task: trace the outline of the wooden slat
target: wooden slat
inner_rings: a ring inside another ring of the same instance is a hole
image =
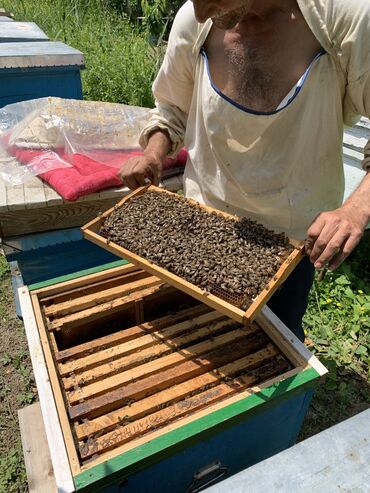
[[[69,409],[70,418],[74,420],[88,417],[91,419],[100,415],[111,411],[122,405],[127,400],[135,400],[140,399],[171,386],[200,375],[206,372],[261,349],[267,343],[267,338],[263,337],[255,338],[243,338],[233,343],[225,351],[225,346],[220,347],[203,356],[199,356],[194,360],[188,360],[174,367],[135,382],[127,384],[107,393],[78,404]]]
[[[265,381],[244,390],[224,400],[217,402],[206,407],[177,421],[173,422],[166,426],[165,433],[171,433],[177,429],[185,427],[191,422],[202,419],[211,414],[245,399],[263,390],[280,383],[284,380],[297,376],[304,368],[298,367],[271,378]],[[85,471],[90,467],[106,463],[111,459],[150,442],[163,435],[164,431],[163,428],[160,428],[134,440],[134,441],[116,447],[116,448],[101,455],[95,456],[87,464],[82,466],[82,470]]]
[[[40,179],[35,177],[24,185],[24,197],[26,209],[33,209],[46,206],[46,199],[43,185]]]
[[[116,199],[81,202],[78,201],[74,202],[61,201],[59,205],[47,206],[31,209],[25,209],[25,203],[23,186],[13,186],[11,192],[11,188],[7,187],[8,211],[3,211],[0,218],[4,237],[8,237],[26,234],[33,234],[37,232],[56,230],[74,227],[78,227],[95,217],[100,211],[110,207],[115,204]]]
[[[43,181],[43,185],[45,196],[46,204],[48,207],[58,205],[62,203],[63,201],[62,197],[54,190],[48,185],[44,182]]]
[[[32,364],[36,382],[46,431],[54,470],[55,477],[58,488],[66,493],[71,493],[75,490],[71,472],[78,474],[80,470],[77,454],[74,445],[72,451],[67,450],[71,455],[67,454],[66,446],[64,441],[65,437],[62,431],[65,432],[65,421],[60,423],[60,419],[55,401],[53,382],[50,381],[49,375],[45,361],[43,350],[43,344],[39,337],[38,330],[29,293],[26,288],[22,287],[18,291]],[[71,434],[67,416],[64,407],[64,412],[69,432]]]
[[[166,289],[168,293],[174,290],[172,289],[163,283],[162,284],[146,289],[142,290],[138,293],[134,293],[128,296],[111,301],[89,309],[83,310],[53,321],[48,324],[48,329],[52,331],[61,329],[62,328],[66,328],[70,329],[89,322],[97,320],[120,311],[124,308],[133,307],[136,300],[142,297],[149,297],[155,294],[162,294]]]
[[[315,369],[320,376],[325,375],[328,371],[322,363],[307,348],[271,310],[267,305],[262,310],[257,319],[258,324],[286,357],[296,366],[302,368],[311,367]]]
[[[96,305],[100,305],[119,298],[121,299],[125,296],[128,296],[133,293],[141,290],[162,284],[162,281],[155,276],[151,276],[146,278],[115,287],[91,294],[57,304],[54,304],[44,308],[44,312],[47,317],[62,317],[66,315],[82,311]]]
[[[72,289],[65,290],[64,292],[50,296],[42,297],[41,299],[41,303],[46,306],[53,304],[59,304],[71,299],[109,289],[120,284],[124,284],[127,282],[131,282],[148,277],[151,275],[136,267],[134,271],[131,263],[127,273],[126,271],[120,275],[112,275],[112,279],[106,279],[96,282],[92,282],[87,286],[83,286]]]
[[[238,329],[216,337],[212,341],[208,340],[194,345],[182,350],[154,360],[113,376],[89,385],[77,390],[67,393],[68,402],[72,405],[82,400],[98,396],[116,388],[138,379],[142,379],[164,370],[178,365],[185,360],[191,358],[195,358],[208,352],[213,351],[217,348],[223,348],[229,344],[244,338],[259,329],[254,327]]]
[[[262,365],[279,353],[273,345],[269,344],[263,349],[253,354],[232,362],[219,368],[217,374],[213,371],[174,386],[143,399],[92,420],[88,420],[84,423],[75,425],[75,431],[78,439],[82,440],[93,434],[107,432],[114,428],[122,422],[122,417],[128,420],[138,419],[154,411],[161,406],[166,405],[170,402],[175,402],[201,389],[206,386],[215,384],[220,381],[221,375],[227,377],[231,376],[243,369],[250,368],[255,365]],[[284,369],[288,367],[288,363],[284,360]],[[274,360],[273,364],[280,368],[279,364]]]
[[[70,427],[63,395],[50,347],[48,338],[43,321],[42,315],[39,304],[38,305],[36,295],[31,295],[31,300],[35,318],[38,329],[38,333],[47,367],[48,379],[52,386],[53,394],[58,415],[58,418],[63,428],[63,438],[68,452],[68,456],[72,472],[74,474],[78,473],[80,469],[79,461],[76,453],[74,441]]]
[[[17,185],[10,185],[10,184],[6,186],[7,205],[9,212],[18,211],[25,207],[25,203],[24,186],[23,184]],[[8,237],[12,235],[7,234]]]
[[[96,273],[91,274],[59,283],[54,285],[41,288],[33,291],[33,294],[37,294],[41,304],[46,299],[48,300],[59,294],[63,295],[73,291],[81,287],[85,287],[87,288],[92,284],[109,280],[124,274],[139,270],[138,267],[128,263],[127,264],[112,268]]]
[[[235,326],[235,322],[229,319],[227,319],[217,324],[213,324],[210,328],[209,326],[202,327],[188,333],[183,334],[171,340],[166,340],[159,335],[158,338],[152,337],[148,347],[144,350],[136,351],[132,348],[128,350],[129,354],[108,363],[100,365],[91,369],[70,377],[63,380],[64,386],[66,390],[87,385],[99,380],[105,379],[120,372],[125,371],[145,363],[146,361],[163,356],[170,352],[179,351],[183,352],[182,346],[195,342],[201,338],[207,337],[212,338],[221,328],[224,329],[229,326]],[[165,342],[160,343],[161,339]],[[138,341],[135,340],[136,345]]]
[[[80,456],[85,460],[95,454],[109,450],[134,439],[139,436],[146,434],[152,430],[162,427],[184,416],[238,393],[243,390],[257,383],[260,379],[257,371],[250,375],[242,375],[234,380],[230,381],[226,383],[222,383],[204,391],[168,406],[151,414],[126,425],[121,426],[101,437],[96,438],[87,443],[80,446]],[[276,371],[271,371],[272,375],[276,374]]]
[[[207,313],[211,310],[208,306],[203,305],[199,305],[194,307],[144,323],[138,326],[116,332],[93,340],[85,343],[80,344],[64,350],[57,352],[55,356],[57,361],[61,362],[82,357],[100,349],[102,350],[113,345],[134,339],[136,337],[146,333],[146,334],[164,327],[178,323],[190,318]],[[191,320],[187,323],[190,325]]]
[[[29,493],[57,493],[57,489],[49,450],[39,402],[33,404],[18,410],[18,414],[21,436],[23,452],[29,488]]]
[[[195,318],[191,321],[187,320],[164,328],[160,331],[156,330],[150,330],[149,332],[139,325],[122,331],[122,338],[121,342],[108,348],[97,351],[92,354],[59,365],[59,372],[62,377],[66,375],[97,366],[120,356],[126,355],[153,345],[153,343],[161,343],[165,337],[173,337],[186,331],[190,331],[195,327],[200,327],[211,323],[223,318],[223,323],[225,326],[225,317],[217,312],[214,311]],[[150,323],[146,324],[151,328]],[[113,364],[116,365],[117,361]]]

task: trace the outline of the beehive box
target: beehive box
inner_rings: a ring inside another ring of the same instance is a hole
[[[195,492],[202,486],[234,473],[293,444],[298,433],[316,381],[326,370],[266,307],[255,321],[247,324],[239,323],[130,264],[29,292],[26,287],[20,288],[20,301],[54,469],[59,491],[87,491],[160,493]]]
[[[82,99],[82,89],[80,71],[84,65],[84,59],[82,53],[60,42],[44,41],[30,41],[26,42],[0,42],[0,107],[16,102],[51,96],[78,99]]]
[[[304,243],[271,233],[262,226],[200,204],[154,186],[147,186],[139,189],[124,198],[116,205],[82,228],[85,238],[115,254],[132,262],[237,321],[243,323],[253,319],[279,286],[287,277],[304,256]],[[274,249],[276,242],[277,246],[273,255],[262,258],[261,236],[266,238],[265,253]],[[240,284],[248,281],[253,278],[261,285],[256,289],[251,283],[245,290]],[[186,247],[181,243],[187,233],[189,237]],[[208,240],[207,229],[211,229],[212,244]],[[107,228],[114,233],[114,240],[106,233]],[[250,256],[240,270],[240,265],[248,254]],[[134,211],[133,217],[127,217],[129,209]],[[170,208],[174,208],[176,215],[174,221],[172,215]],[[256,234],[257,238],[251,238],[251,231]],[[169,244],[168,236],[175,235]],[[167,266],[163,268],[163,260],[167,261]],[[240,285],[235,289],[235,281]],[[177,222],[183,221],[179,228]],[[188,234],[195,227],[195,232]],[[195,284],[195,277],[200,283]],[[119,232],[115,229],[120,226]]]
[[[49,38],[47,36],[34,22],[20,22],[14,21],[7,24],[2,25],[0,33],[0,43],[23,42],[29,42],[48,41]]]

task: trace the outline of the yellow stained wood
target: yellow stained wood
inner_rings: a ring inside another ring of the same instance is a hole
[[[118,427],[114,430],[94,439],[91,444],[88,442],[80,446],[80,454],[83,459],[87,459],[96,453],[100,453],[132,440],[138,436],[146,434],[152,430],[162,427],[188,414],[197,410],[208,406],[225,398],[238,393],[246,388],[250,387],[259,381],[258,372],[250,374],[242,375],[235,379],[226,383],[221,383],[195,395],[191,396],[169,405],[164,409],[159,410],[139,419],[125,416]],[[261,355],[256,358],[255,355],[250,355],[248,364],[244,358],[244,364],[239,366],[244,372],[260,363]],[[267,355],[267,360],[271,359],[271,355]],[[269,370],[273,374],[277,372]],[[132,420],[132,423],[126,423]]]
[[[229,405],[239,401],[258,392],[262,389],[272,386],[276,383],[296,375],[304,369],[299,367],[285,372],[278,376],[274,376],[265,382],[249,388],[243,389],[238,393],[223,400],[215,403],[195,412],[189,416],[185,416],[181,419],[170,423],[164,428],[154,430],[145,435],[125,444],[118,446],[114,449],[106,452],[90,461],[81,467],[82,471],[86,471],[91,467],[104,463],[108,460],[115,457],[156,438],[164,433],[167,433],[179,428]]]
[[[218,373],[210,372],[177,385],[136,402],[105,415],[81,424],[75,424],[75,431],[78,439],[82,440],[95,433],[107,432],[122,422],[123,417],[130,419],[138,419],[147,414],[154,411],[158,407],[173,401],[174,402],[194,392],[198,391],[203,387],[217,383],[221,377],[227,377],[232,376],[237,372],[251,368],[257,365],[262,365],[280,353],[273,345],[270,344],[263,349],[253,354],[237,360],[218,368]]]
[[[255,327],[237,329],[216,337],[211,341],[202,342],[181,350],[181,352],[176,352],[147,363],[143,364],[136,368],[131,369],[92,384],[83,387],[83,388],[67,393],[68,402],[72,405],[84,399],[95,397],[114,389],[122,386],[135,380],[144,378],[179,364],[185,360],[190,358],[194,358],[205,353],[239,340],[256,331]]]
[[[88,417],[91,419],[122,406],[125,401],[130,400],[137,400],[194,377],[206,372],[217,368],[258,350],[263,348],[267,343],[267,338],[261,334],[257,337],[248,338],[244,337],[226,346],[221,346],[203,355],[198,356],[192,360],[188,360],[141,379],[134,382],[119,386],[115,389],[99,396],[95,396],[88,400],[80,402],[69,409],[69,414],[72,420]]]
[[[93,280],[90,284],[77,287],[66,289],[60,293],[48,296],[40,296],[41,303],[46,306],[53,304],[57,304],[76,298],[111,288],[120,284],[122,285],[127,282],[131,282],[148,277],[151,275],[136,267],[136,270],[132,270],[133,266],[130,263],[130,272],[124,273],[120,275],[114,275],[110,278],[94,282]]]
[[[59,382],[52,354],[50,348],[47,333],[44,325],[43,318],[38,302],[37,295],[33,294],[31,298],[34,311],[35,317],[39,331],[40,340],[43,350],[50,381],[52,387],[56,406],[61,426],[63,430],[63,434],[72,472],[75,475],[80,472],[80,465],[71,430],[67,414],[63,396]]]
[[[40,302],[44,302],[46,300],[52,299],[53,296],[62,295],[68,293],[71,289],[71,292],[81,287],[87,287],[91,284],[102,282],[112,279],[118,276],[140,270],[136,265],[130,264],[126,264],[124,265],[105,270],[101,272],[91,274],[59,283],[32,291],[38,296]]]
[[[44,312],[47,317],[62,317],[69,314],[79,312],[95,305],[99,305],[131,294],[140,290],[161,284],[163,282],[155,276],[150,276],[150,277],[114,287],[106,289],[97,293],[90,294],[57,304],[55,304],[45,307]]]
[[[144,334],[147,334],[164,327],[189,319],[208,312],[212,309],[205,305],[198,305],[179,312],[146,322],[137,326],[121,330],[117,332],[95,339],[91,341],[74,346],[56,353],[56,360],[59,362],[83,357],[92,353],[123,342],[131,340]]]
[[[235,325],[235,322],[230,319],[214,325],[211,327],[203,327],[188,333],[183,334],[170,340],[161,337],[153,338],[149,346],[145,349],[138,351],[133,351],[129,354],[105,364],[100,365],[84,372],[63,379],[64,388],[67,390],[77,387],[88,385],[95,381],[105,379],[110,376],[130,369],[141,365],[147,361],[177,350],[182,352],[181,347],[185,344],[195,343],[197,340],[206,336],[210,338],[221,328],[227,327],[229,325]]]
[[[227,321],[222,315],[214,311],[195,318],[191,321],[187,320],[160,330],[148,332],[139,326],[136,327],[136,336],[134,340],[128,340],[128,338],[121,343],[108,348],[97,351],[87,356],[64,363],[59,365],[59,372],[62,377],[71,373],[74,373],[91,368],[112,360],[118,357],[142,350],[153,345],[153,343],[159,344],[163,339],[173,337],[185,331],[189,331],[198,326],[200,327],[206,324],[210,324],[222,318],[224,319],[221,325],[227,325]],[[127,332],[131,335],[131,328],[121,332]],[[113,365],[118,365],[116,360]]]
[[[121,310],[125,307],[134,306],[135,301],[144,296],[149,296],[169,288],[163,283],[162,284],[136,292],[122,298],[116,299],[98,306],[77,312],[55,320],[49,323],[48,328],[53,331],[63,328],[73,328],[83,323],[85,324],[91,321],[97,320],[103,317]]]

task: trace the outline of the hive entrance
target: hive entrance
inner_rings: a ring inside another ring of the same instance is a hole
[[[247,389],[284,373],[293,367],[256,323],[242,325],[141,271],[131,267],[131,272],[117,277],[55,295],[40,297],[40,303],[56,368],[80,461],[82,465],[122,446],[133,447],[157,433],[164,432],[168,426],[188,420],[194,415]]]

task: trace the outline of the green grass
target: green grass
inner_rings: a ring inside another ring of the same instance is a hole
[[[310,295],[309,307],[305,317],[305,325],[307,334],[313,341],[317,354],[328,360],[332,359],[354,371],[369,378],[370,372],[370,239],[368,234],[349,260],[345,263],[335,272],[327,272],[323,283],[316,281]]]
[[[22,449],[20,441],[18,441],[15,447],[11,448],[6,455],[0,457],[0,493],[24,493],[28,492],[27,481],[26,474],[22,458]]]
[[[23,326],[21,321],[16,317],[13,296],[11,287],[9,267],[4,257],[0,254],[0,493],[26,493],[28,490],[25,469],[22,452],[17,415],[17,409],[31,403],[36,399],[36,390]]]
[[[309,305],[304,321],[307,336],[312,342],[310,348],[328,368],[329,374],[319,387],[314,398],[302,430],[301,439],[305,438],[354,415],[370,407],[370,259],[370,233],[367,233],[356,250],[338,270],[332,273],[328,272],[322,282],[315,281],[310,294]]]

